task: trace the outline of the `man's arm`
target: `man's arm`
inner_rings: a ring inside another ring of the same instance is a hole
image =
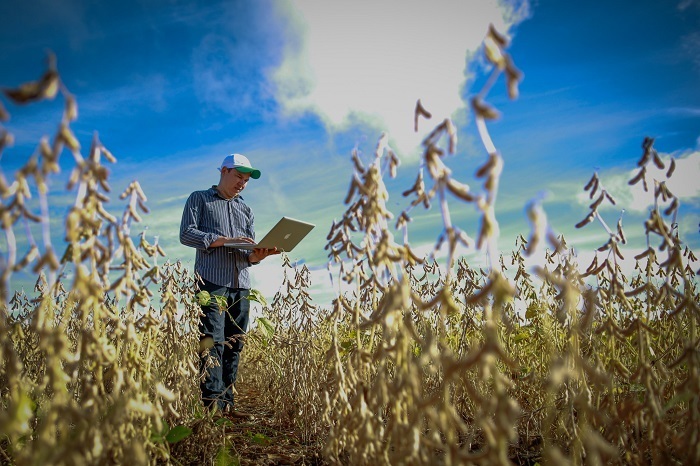
[[[180,229],[180,241],[183,245],[208,251],[214,248],[223,246],[225,243],[233,241],[254,242],[252,238],[242,236],[242,237],[231,238],[219,235],[215,233],[207,232],[200,229],[201,219],[201,211],[200,207],[203,203],[199,194],[195,192],[191,194],[186,203],[183,212]]]
[[[197,193],[192,193],[186,202],[183,211],[180,228],[180,241],[183,245],[199,249],[206,250],[216,242],[220,240],[219,235],[202,231],[199,229],[200,215],[200,207],[202,203]],[[220,245],[224,244],[222,240]]]

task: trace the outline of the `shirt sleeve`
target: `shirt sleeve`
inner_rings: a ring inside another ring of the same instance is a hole
[[[249,220],[248,227],[248,236],[253,239],[255,240],[254,216],[252,209],[248,208],[248,216]],[[249,253],[246,257],[247,260],[249,265],[256,265],[260,263],[260,261],[256,262],[254,262],[250,261],[250,255]]]
[[[192,193],[187,200],[183,211],[180,228],[180,241],[183,245],[203,250],[207,252],[212,252],[207,248],[219,237],[216,234],[202,231],[199,229],[199,225],[202,202],[201,198],[196,193]]]

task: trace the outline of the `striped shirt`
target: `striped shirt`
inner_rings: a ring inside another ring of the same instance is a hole
[[[245,236],[254,239],[254,216],[252,210],[245,203],[240,195],[230,199],[225,199],[220,196],[214,185],[210,189],[193,192],[186,201],[183,212],[180,229],[180,241],[183,245],[196,248],[195,271],[205,280],[220,286],[249,289],[251,285],[248,267],[252,265],[248,258],[250,251],[223,247],[208,248],[211,244],[221,236],[231,238]]]

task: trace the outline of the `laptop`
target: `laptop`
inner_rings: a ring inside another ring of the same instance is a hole
[[[288,217],[282,217],[274,227],[257,243],[233,242],[224,243],[224,246],[233,248],[244,249],[266,248],[271,249],[276,247],[280,251],[289,252],[316,226],[310,223]]]

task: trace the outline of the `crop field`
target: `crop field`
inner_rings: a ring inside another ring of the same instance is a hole
[[[476,172],[481,187],[473,189],[453,177],[445,156],[456,151],[456,128],[448,118],[436,124],[420,100],[415,107],[415,130],[425,132],[422,161],[413,184],[402,193],[409,207],[397,215],[389,211],[385,179],[398,171],[398,159],[383,135],[369,165],[353,154],[344,216],[328,228],[326,251],[346,291],[327,304],[314,303],[309,295],[311,271],[282,257],[284,283],[271,301],[253,292],[263,311],[246,338],[239,389],[253,409],[264,405],[266,425],[240,424],[204,411],[199,399],[196,276],[137,228],[142,216],[149,215],[144,191],[136,181],[116,197],[125,205],[121,213],[110,212],[109,165],[115,158],[96,136],[86,154],[70,128],[77,115],[77,100],[63,84],[51,56],[43,77],[5,92],[7,105],[0,103],[0,121],[7,121],[14,105],[28,105],[44,99],[62,99],[66,106],[55,134],[38,142],[36,151],[16,173],[0,173],[3,239],[0,304],[0,465],[197,464],[493,465],[518,464],[700,464],[700,314],[696,274],[698,260],[675,228],[679,201],[662,180],[651,179],[646,172],[653,164],[672,178],[676,163],[661,160],[650,137],[642,141],[633,184],[643,184],[657,199],[644,225],[649,248],[629,258],[622,222],[610,227],[597,212],[602,204],[616,202],[596,173],[582,189],[592,202],[577,228],[606,230],[607,238],[592,263],[579,264],[563,236],[554,234],[541,204],[528,205],[531,234],[514,238],[508,258],[499,250],[496,202],[504,161],[489,134],[488,123],[499,115],[486,99],[499,77],[504,77],[509,97],[516,99],[521,75],[507,51],[508,40],[491,27],[483,46],[494,72],[470,104],[487,155]],[[436,234],[436,249],[447,246],[446,262],[416,255],[408,241],[397,241],[390,232],[408,224],[414,209],[435,209],[443,220]],[[62,225],[60,246],[49,216],[50,178],[59,172],[59,157],[74,158],[67,188],[74,198]],[[474,205],[481,218],[475,238],[453,222],[449,200]],[[486,266],[475,266],[456,253],[460,244],[478,247],[486,257]],[[31,272],[37,276],[35,289],[27,294],[12,287],[14,273]],[[0,126],[0,154],[12,145],[12,135]],[[526,268],[526,258],[541,253],[543,266]],[[623,259],[637,263],[632,273],[621,268]]]

